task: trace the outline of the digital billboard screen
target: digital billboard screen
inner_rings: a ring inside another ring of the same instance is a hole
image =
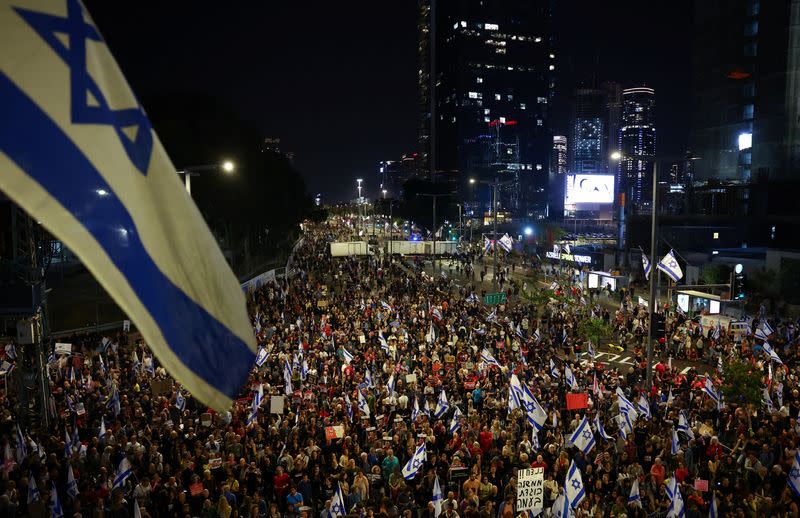
[[[614,175],[568,174],[566,180],[565,196],[564,205],[589,204],[612,204],[614,200]]]

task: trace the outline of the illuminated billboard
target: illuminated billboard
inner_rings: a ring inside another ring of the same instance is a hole
[[[614,200],[614,175],[581,174],[568,174],[566,178],[565,198],[564,205],[593,204],[612,204]]]

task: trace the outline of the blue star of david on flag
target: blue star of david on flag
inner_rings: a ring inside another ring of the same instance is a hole
[[[427,458],[425,442],[423,442],[417,449],[412,457],[402,469],[402,474],[405,480],[412,480],[417,474]]]

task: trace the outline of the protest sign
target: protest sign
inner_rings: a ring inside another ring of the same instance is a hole
[[[532,511],[531,514],[535,515],[542,511],[544,503],[544,468],[533,468],[531,469],[522,469],[518,470],[517,481],[517,513],[528,511]]]

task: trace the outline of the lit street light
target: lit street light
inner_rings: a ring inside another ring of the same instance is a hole
[[[229,174],[234,173],[235,167],[234,161],[226,160],[221,163],[187,167],[179,171],[178,174],[183,174],[184,176],[185,187],[187,192],[191,195],[191,176],[199,176],[202,172],[223,170],[222,171]]]

